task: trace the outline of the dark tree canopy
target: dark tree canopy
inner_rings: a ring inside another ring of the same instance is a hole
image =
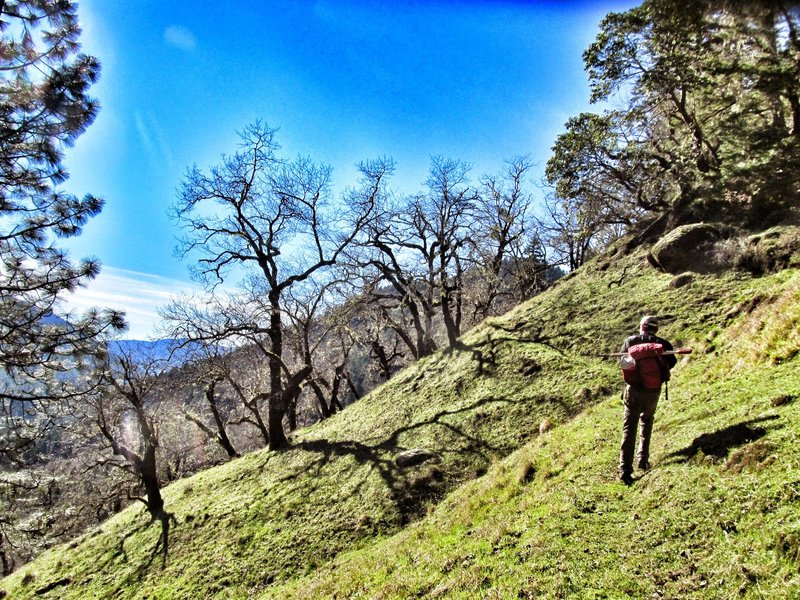
[[[555,195],[554,208],[582,215],[577,220],[592,225],[583,232],[589,236],[608,231],[607,226],[659,224],[653,231],[663,231],[664,227],[713,217],[755,227],[781,220],[797,203],[800,150],[800,36],[800,9],[795,3],[766,1],[730,2],[715,0],[649,0],[624,13],[611,13],[602,20],[596,41],[583,53],[593,102],[612,101],[615,108],[599,114],[586,113],[570,120],[557,140],[546,173]],[[574,214],[560,220],[575,222]]]

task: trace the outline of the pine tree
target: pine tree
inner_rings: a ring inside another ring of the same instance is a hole
[[[80,200],[58,188],[69,177],[62,163],[64,151],[93,123],[99,104],[87,92],[100,73],[98,60],[79,52],[79,29],[76,4],[67,0],[0,1],[0,376],[0,429],[3,433],[0,456],[18,461],[57,413],[51,402],[72,396],[76,391],[59,372],[77,369],[84,358],[96,350],[98,337],[106,331],[125,327],[121,314],[110,311],[92,311],[80,317],[59,316],[60,302],[66,293],[94,278],[99,272],[99,262],[94,258],[74,263],[56,241],[79,234],[87,220],[101,211],[104,201],[89,194]]]

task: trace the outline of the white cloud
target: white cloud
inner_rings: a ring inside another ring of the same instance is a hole
[[[66,309],[82,312],[94,307],[103,308],[111,308],[125,311],[129,327],[126,338],[144,340],[154,336],[156,327],[161,321],[157,311],[182,292],[189,293],[198,290],[192,284],[159,276],[109,267],[104,267],[99,276],[84,288],[80,288],[74,293],[65,298]]]
[[[161,127],[154,117],[148,113],[141,113],[137,111],[134,115],[134,122],[138,136],[153,166],[163,169],[174,170],[174,159],[169,145]]]
[[[166,43],[179,49],[189,52],[196,50],[197,42],[195,36],[187,28],[180,26],[168,26],[164,32],[164,39]]]

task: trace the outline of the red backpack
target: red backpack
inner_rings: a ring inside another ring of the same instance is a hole
[[[659,343],[642,343],[631,346],[628,350],[628,356],[622,356],[621,363],[624,381],[630,385],[635,385],[650,390],[658,390],[662,383],[668,381],[670,376],[670,370],[662,358],[664,350],[663,345]]]

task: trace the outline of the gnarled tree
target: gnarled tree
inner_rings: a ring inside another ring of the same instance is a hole
[[[443,324],[449,345],[454,346],[461,331],[463,312],[464,277],[476,195],[468,180],[469,166],[460,161],[441,157],[433,157],[425,191],[392,204],[386,203],[358,240],[349,256],[350,264],[360,272],[370,296],[382,309],[382,317],[403,341],[416,359],[436,351],[435,322],[440,319]]]
[[[361,164],[362,184],[345,194],[335,207],[331,201],[331,169],[303,157],[288,162],[278,157],[274,130],[259,122],[242,131],[240,150],[206,172],[194,167],[184,176],[174,214],[186,232],[180,246],[183,256],[199,255],[194,271],[197,278],[212,290],[234,272],[246,273],[258,279],[269,309],[266,323],[252,323],[251,330],[266,333],[269,375],[268,410],[269,447],[274,450],[288,444],[282,424],[287,410],[285,392],[294,382],[287,376],[284,359],[283,295],[292,287],[320,274],[335,264],[343,251],[372,218],[374,201],[392,167],[384,161]]]
[[[157,521],[161,524],[162,534],[159,543],[165,558],[168,552],[169,531],[171,522],[175,521],[173,515],[165,510],[161,491],[162,483],[159,471],[158,456],[160,441],[158,420],[164,402],[169,393],[164,387],[167,382],[165,375],[173,366],[169,361],[131,349],[119,349],[107,356],[102,369],[103,389],[85,400],[87,417],[100,433],[103,447],[114,457],[122,459],[118,466],[128,472],[144,490],[144,496],[138,497],[145,505],[153,523]],[[101,459],[97,464],[105,464]]]

